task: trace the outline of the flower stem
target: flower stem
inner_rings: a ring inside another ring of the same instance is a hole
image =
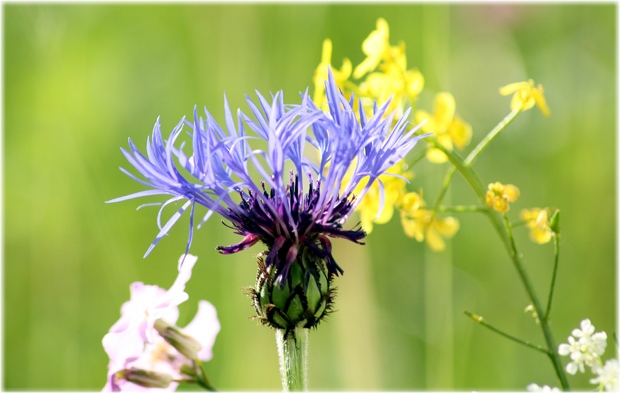
[[[433,210],[439,212],[479,212],[487,214],[489,209],[482,207],[474,206],[470,206],[459,205],[455,206],[442,206],[432,207],[422,206],[418,209],[423,210]]]
[[[554,290],[559,262],[559,236],[555,233],[553,237],[554,239],[554,265],[548,300],[546,311],[543,317],[548,323],[549,318]]]
[[[200,375],[199,375],[197,379],[197,383],[208,391],[212,391],[213,392],[217,391],[213,386],[208,379],[202,363],[199,359],[195,359],[194,361],[196,368],[199,372]]]
[[[520,106],[512,111],[492,130],[486,136],[470,153],[467,157],[465,161],[466,165],[472,165],[475,160],[486,147],[512,122],[521,111],[521,106]]]
[[[480,316],[472,313],[468,311],[464,311],[464,313],[474,320],[474,321],[499,334],[511,340],[546,354],[549,355],[549,351],[541,346],[533,344],[528,341],[523,340],[515,337],[489,324]]]
[[[307,391],[307,366],[308,344],[308,329],[298,327],[293,330],[276,329],[276,339],[278,351],[283,390],[284,392]]]
[[[488,216],[493,226],[502,240],[514,265],[531,302],[539,316],[544,316],[544,311],[523,265],[512,236],[509,220],[505,219],[503,224],[499,213],[490,210]],[[478,146],[475,150],[478,153],[469,155],[467,161],[463,161],[455,152],[447,150],[440,144],[429,137],[429,139],[434,142],[434,146],[444,152],[456,169],[460,172],[476,194],[483,205],[486,205],[486,191],[484,186],[480,179],[472,168],[471,164],[480,152],[494,138],[485,138]],[[556,350],[557,347],[548,322],[545,318],[540,318],[540,324],[549,351],[548,354],[562,386],[563,390],[569,390],[569,384],[561,362]],[[491,133],[495,133],[495,137],[514,117],[518,112],[513,115],[514,111],[501,122],[505,124],[501,127],[496,127]],[[437,201],[435,205],[440,205]]]

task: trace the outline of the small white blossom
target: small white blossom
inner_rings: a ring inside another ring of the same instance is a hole
[[[550,387],[547,385],[540,386],[534,383],[527,385],[527,390],[533,392],[561,392],[560,388],[554,387]]]
[[[584,319],[580,325],[581,329],[574,329],[571,336],[568,337],[568,344],[560,344],[558,348],[558,353],[563,356],[570,356],[571,360],[566,366],[566,371],[570,374],[574,375],[578,371],[585,372],[585,366],[594,367],[598,366],[601,362],[600,358],[603,354],[605,350],[607,337],[605,332],[594,333],[595,329],[589,319]]]
[[[606,391],[618,391],[618,384],[619,364],[617,359],[611,359],[606,361],[603,367],[598,366],[593,368],[594,373],[598,375],[596,378],[590,379],[590,383],[598,385],[600,390],[604,389]]]

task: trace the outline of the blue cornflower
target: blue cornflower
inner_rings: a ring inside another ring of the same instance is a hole
[[[109,201],[116,202],[139,197],[163,194],[172,196],[161,205],[158,217],[159,233],[147,251],[145,257],[170,229],[186,210],[190,209],[190,224],[186,255],[192,242],[196,204],[206,206],[207,212],[198,227],[214,213],[221,215],[238,234],[244,236],[238,244],[216,247],[223,254],[235,253],[262,241],[268,249],[262,268],[275,268],[274,281],[283,284],[295,260],[306,254],[323,261],[330,277],[343,272],[332,256],[330,238],[343,238],[358,243],[367,235],[359,226],[346,230],[343,226],[347,218],[376,179],[379,183],[379,190],[384,192],[379,176],[408,153],[420,137],[414,135],[415,130],[406,131],[408,112],[394,125],[394,115],[385,113],[389,102],[380,107],[375,106],[373,116],[367,119],[360,104],[358,114],[353,110],[354,97],[349,102],[338,88],[330,71],[326,87],[326,95],[329,109],[327,113],[315,106],[306,93],[298,105],[284,105],[282,92],[273,95],[271,103],[257,92],[258,104],[246,97],[253,118],[238,110],[235,120],[225,99],[225,128],[220,127],[205,107],[205,118],[199,117],[195,108],[192,121],[182,119],[166,141],[162,137],[158,118],[151,136],[147,140],[145,157],[129,139],[129,151],[122,150],[129,163],[140,173],[142,179],[121,168],[123,172],[150,189]],[[181,208],[162,226],[161,219],[163,208],[177,201],[185,201]],[[185,127],[189,128],[192,152],[189,156],[185,153],[185,143],[176,144]],[[364,178],[368,178],[367,186],[358,196],[351,193]],[[262,177],[260,182],[255,181],[249,174],[255,170]],[[255,148],[253,144],[266,145],[264,149]]]

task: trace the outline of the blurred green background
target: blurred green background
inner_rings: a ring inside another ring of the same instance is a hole
[[[510,98],[498,95],[499,86],[532,78],[543,86],[553,116],[546,118],[536,109],[523,113],[485,152],[475,166],[485,184],[496,181],[520,186],[522,196],[509,213],[514,220],[522,208],[552,206],[562,209],[562,252],[551,326],[560,344],[585,317],[610,336],[606,358],[613,356],[617,316],[616,217],[616,4],[550,4],[546,5],[324,4],[42,5],[3,4],[4,14],[4,390],[98,390],[105,384],[107,359],[100,340],[119,316],[120,305],[129,298],[129,284],[136,280],[168,288],[175,278],[177,259],[185,248],[187,216],[145,261],[141,257],[157,233],[155,208],[134,211],[143,200],[106,205],[104,201],[142,189],[140,185],[119,172],[118,166],[129,167],[120,151],[130,136],[142,148],[158,115],[166,136],[181,117],[204,105],[222,121],[224,91],[233,108],[245,108],[244,94],[283,90],[289,102],[298,102],[298,93],[310,86],[325,37],[334,41],[333,65],[340,67],[343,56],[357,65],[364,57],[360,47],[380,16],[389,21],[391,45],[406,41],[409,67],[417,67],[427,79],[418,107],[430,110],[435,92],[448,91],[455,95],[458,113],[474,127],[473,146],[509,112]],[[497,236],[483,215],[459,214],[461,228],[446,252],[438,254],[404,235],[397,217],[385,225],[377,225],[364,246],[336,243],[334,252],[345,273],[338,281],[337,313],[310,335],[310,390],[453,390],[524,389],[529,382],[559,386],[548,358],[479,327],[462,313],[465,309],[479,314],[498,327],[537,344],[545,341],[530,315],[523,312],[529,301]],[[232,256],[219,255],[213,248],[240,240],[215,218],[195,234],[192,252],[200,257],[188,286],[190,300],[181,306],[181,327],[194,316],[198,299],[204,298],[216,305],[222,327],[214,348],[214,359],[205,365],[212,381],[220,390],[280,390],[274,332],[250,319],[253,311],[241,288],[254,283],[256,248]],[[516,231],[518,245],[539,295],[545,300],[552,268],[552,245],[534,245],[523,228]],[[426,199],[432,201],[448,166],[420,163],[410,189],[424,188]],[[477,200],[458,174],[447,197],[453,204],[474,204]],[[587,373],[569,378],[573,388],[590,389]]]

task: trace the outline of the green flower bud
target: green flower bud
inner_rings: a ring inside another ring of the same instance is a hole
[[[287,278],[281,287],[275,280],[279,272],[274,264],[266,268],[262,255],[257,256],[258,268],[256,284],[254,288],[250,288],[250,294],[259,320],[263,323],[277,329],[292,330],[297,326],[308,328],[317,326],[331,310],[331,306],[335,295],[335,290],[331,287],[333,275],[328,272],[325,262],[302,246],[297,257],[289,269]]]
[[[557,235],[560,233],[560,210],[556,209],[552,214],[549,220],[549,224],[551,231]]]
[[[158,372],[133,368],[120,370],[116,375],[116,379],[124,379],[127,381],[146,388],[167,388],[173,380],[171,376],[167,374]]]
[[[155,321],[154,326],[162,338],[176,349],[180,353],[189,359],[197,359],[197,353],[202,348],[200,343],[192,337],[180,331],[178,327],[172,325],[160,318]]]

